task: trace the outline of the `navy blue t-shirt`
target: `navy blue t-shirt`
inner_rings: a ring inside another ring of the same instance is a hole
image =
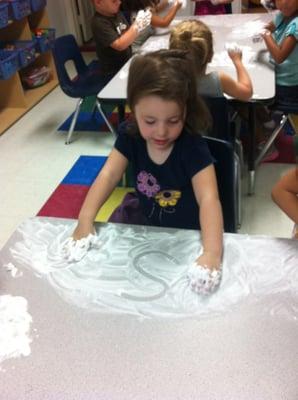
[[[124,133],[119,135],[115,143],[115,148],[131,162],[136,191],[144,214],[147,218],[150,225],[158,226],[182,228],[195,229],[199,229],[199,209],[196,201],[191,182],[192,177],[198,172],[214,162],[205,141],[201,136],[183,132],[174,144],[174,146],[167,160],[161,165],[155,163],[150,159],[145,141],[140,135],[134,136]]]

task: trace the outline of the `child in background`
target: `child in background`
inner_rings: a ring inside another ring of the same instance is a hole
[[[275,66],[276,86],[276,92],[274,108],[278,108],[279,105],[288,106],[295,104],[298,106],[298,48],[297,44],[298,38],[298,0],[276,0],[275,5],[279,12],[275,16],[273,21],[267,25],[265,30],[262,32],[262,36],[269,52],[270,52],[271,59]]]
[[[127,100],[134,118],[130,131],[126,131],[118,136],[109,157],[89,191],[80,212],[77,226],[73,234],[74,240],[79,240],[94,232],[93,222],[98,211],[110,195],[120,180],[130,162],[132,166],[137,196],[142,215],[141,223],[156,226],[197,229],[201,229],[202,236],[203,252],[198,258],[189,279],[193,290],[201,291],[196,279],[196,272],[206,271],[210,279],[204,279],[202,285],[213,280],[214,275],[218,276],[223,250],[223,220],[213,161],[206,143],[200,134],[208,125],[208,112],[198,97],[196,87],[196,79],[192,63],[185,52],[162,50],[157,52],[136,56],[132,61],[129,71],[127,90]]]
[[[96,51],[101,67],[101,73],[103,78],[108,82],[128,60],[132,56],[131,46],[142,30],[149,26],[151,21],[151,13],[140,12],[137,16],[134,23],[129,27],[125,18],[119,10],[121,2],[120,0],[92,0],[96,11],[91,22],[91,26],[96,46]]]
[[[270,108],[277,110],[285,108],[292,108],[295,104],[298,108],[298,48],[297,44],[298,36],[298,0],[275,0],[275,6],[279,11],[275,16],[273,21],[267,25],[261,33],[267,48],[270,54],[270,58],[275,67],[275,72],[276,90],[274,103]],[[258,119],[263,123],[263,127],[272,131],[275,127],[276,123],[270,115],[270,111],[266,110],[262,110],[262,115]],[[278,157],[278,152],[273,143],[267,153],[267,157],[263,160],[271,161]],[[264,130],[258,136],[264,140],[260,144],[260,151],[266,143],[266,138]]]
[[[175,17],[178,11],[183,5],[183,0],[176,0],[172,1],[168,0],[134,0],[136,1],[131,1],[125,5],[132,13],[131,20],[133,23],[135,16],[136,12],[141,9],[149,9],[152,14],[151,20],[151,24],[136,38],[132,46],[133,53],[136,53],[142,45],[149,37],[155,33],[154,28],[165,28],[169,26],[172,21]],[[160,12],[167,8],[168,6],[169,8],[165,14],[166,15],[159,15]]]
[[[239,50],[229,50],[228,54],[232,61],[237,71],[237,80],[222,72],[215,72],[206,73],[208,63],[211,62],[213,55],[213,42],[212,33],[207,25],[198,20],[188,20],[180,23],[172,29],[170,37],[170,49],[176,49],[185,50],[189,52],[195,64],[198,77],[198,90],[200,95],[216,97],[221,97],[225,94],[240,100],[247,101],[252,95],[252,83],[248,73],[242,62],[242,52]]]
[[[273,201],[280,207],[282,211],[286,213],[289,218],[292,219],[295,224],[293,232],[293,237],[298,239],[298,165],[287,172],[274,186],[271,193]],[[294,144],[296,152],[296,157],[298,161],[298,136],[294,136]]]
[[[232,0],[192,0],[196,2],[194,15],[211,15],[226,14],[226,5],[231,3],[234,1]]]

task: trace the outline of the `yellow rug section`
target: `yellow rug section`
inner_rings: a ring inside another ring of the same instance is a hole
[[[96,214],[95,221],[98,222],[107,222],[107,221],[116,207],[118,207],[121,203],[125,195],[129,192],[133,192],[135,188],[127,187],[116,187],[109,198],[101,208],[97,215]]]

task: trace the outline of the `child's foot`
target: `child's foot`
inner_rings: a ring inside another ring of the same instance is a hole
[[[271,162],[277,159],[279,155],[279,152],[274,145],[275,144],[272,144],[267,151],[262,160],[262,162]],[[262,141],[258,146],[259,153],[263,149],[266,143],[266,141]]]
[[[273,119],[272,119],[268,121],[263,123],[264,128],[268,130],[273,131],[273,130],[276,126],[277,125],[275,120]]]

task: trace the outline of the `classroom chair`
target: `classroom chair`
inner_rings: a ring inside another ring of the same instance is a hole
[[[220,199],[222,207],[224,223],[224,228],[225,232],[233,233],[237,233],[238,225],[238,213],[239,201],[238,197],[241,192],[238,188],[239,181],[237,175],[239,170],[237,164],[239,161],[231,143],[225,140],[220,139],[207,136],[203,136],[206,140],[210,151],[215,160],[215,164],[214,164],[217,180]]]
[[[106,82],[100,77],[100,65],[98,60],[94,60],[87,65],[83,58],[78,45],[74,36],[70,34],[59,37],[55,40],[53,50],[53,55],[60,87],[67,96],[79,99],[77,103],[65,143],[66,144],[70,144],[77,119],[84,99],[89,96],[96,96],[101,89],[105,86]],[[112,133],[113,129],[102,110],[100,105],[96,98],[94,107],[94,111],[97,108]],[[73,79],[69,75],[66,65],[69,61],[73,62],[77,74]]]
[[[286,104],[288,105],[280,104],[273,104],[272,109],[276,110],[281,112],[281,118],[279,123],[273,131],[261,151],[258,155],[256,159],[256,165],[259,165],[262,161],[271,145],[272,145],[274,141],[282,130],[286,123],[288,122],[291,126],[296,134],[298,134],[297,129],[297,124],[296,120],[298,116],[298,104]]]
[[[224,97],[216,97],[202,96],[210,112],[212,119],[212,125],[208,133],[208,136],[226,141],[230,143],[234,149],[235,175],[236,182],[235,187],[237,191],[236,199],[237,223],[237,227],[240,228],[242,220],[241,183],[241,178],[243,174],[244,166],[244,160],[242,143],[240,139],[240,134],[241,120],[231,106],[229,101]]]

